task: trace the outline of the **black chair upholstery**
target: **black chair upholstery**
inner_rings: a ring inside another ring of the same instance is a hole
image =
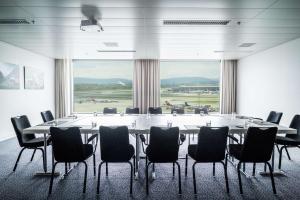
[[[55,168],[58,163],[65,163],[65,164],[73,162],[79,162],[84,163],[85,167],[84,185],[83,189],[83,193],[85,193],[86,189],[87,173],[88,167],[85,161],[87,159],[93,155],[93,145],[89,144],[83,144],[79,127],[73,127],[65,129],[54,127],[50,127],[50,132],[52,140],[53,154],[55,161],[52,167],[52,172],[49,189],[49,196],[52,192],[52,190]]]
[[[35,134],[23,134],[23,130],[27,128],[31,127],[31,125],[26,115],[22,115],[22,116],[10,118],[17,137],[18,141],[19,144],[22,148],[19,154],[16,162],[14,166],[13,171],[15,171],[22,154],[25,149],[32,149],[34,150],[31,158],[31,162],[33,160],[36,150],[40,150],[42,152],[43,158],[43,166],[45,170],[44,154],[44,150],[39,147],[44,147],[44,138],[36,138]],[[49,138],[47,138],[47,146],[48,146],[50,142]]]
[[[149,107],[148,110],[149,114],[162,114],[162,108],[160,107]]]
[[[208,110],[205,106],[204,108],[195,108],[194,113],[195,114],[200,114],[201,112],[201,110],[204,114],[208,114]]]
[[[213,176],[215,176],[215,162],[221,162],[224,168],[226,187],[228,193],[229,191],[227,173],[227,155],[225,159],[225,158],[225,154],[228,134],[229,128],[227,127],[201,127],[198,136],[198,144],[193,144],[188,146],[188,153],[186,157],[185,175],[187,176],[188,156],[195,160],[192,168],[193,172],[194,193],[197,194],[196,184],[195,167],[196,163],[206,163],[210,162],[213,163]],[[223,162],[224,158],[226,163]]]
[[[103,110],[103,114],[117,114],[117,108],[111,108],[105,107]]]
[[[106,163],[106,176],[108,176],[108,167],[107,163],[111,162],[114,163],[121,163],[125,162],[130,164],[131,169],[130,186],[130,194],[132,194],[132,187],[133,173],[135,173],[135,168],[130,161],[133,158],[135,164],[135,154],[134,156],[135,151],[133,146],[129,143],[129,133],[128,128],[127,126],[111,127],[100,126],[100,140],[101,160],[102,160],[100,164],[99,165],[98,171],[98,175],[97,194],[99,194],[100,188],[100,182],[101,170],[102,164]]]
[[[175,112],[178,114],[184,114],[185,113],[184,108],[174,107],[171,109],[171,114]]]
[[[54,118],[50,110],[45,111],[41,112],[41,115],[44,122],[47,122],[55,120],[54,119]]]
[[[279,124],[281,120],[283,113],[281,112],[271,111],[269,114],[269,115],[266,121],[269,122],[276,124]]]
[[[166,128],[155,127],[151,127],[150,130],[150,142],[147,148],[146,149],[146,191],[148,195],[149,193],[148,174],[148,169],[150,165],[150,164],[159,163],[172,163],[177,165],[178,167],[179,185],[179,194],[181,194],[181,185],[180,166],[178,162],[177,163],[178,158],[179,144],[179,129],[178,127]],[[149,164],[148,162],[149,159]]]
[[[245,137],[244,144],[229,144],[229,154],[235,158],[239,160],[237,168],[240,188],[240,193],[243,193],[240,173],[241,163],[245,163],[249,162],[254,163],[264,163],[268,165],[271,177],[273,191],[276,195],[276,190],[273,175],[273,170],[269,162],[268,162],[271,158],[275,140],[277,132],[277,127],[273,127],[264,129],[257,127],[250,127],[247,132]]]
[[[285,137],[281,136],[277,136],[275,142],[277,146],[279,153],[279,164],[278,166],[280,170],[281,168],[282,157],[282,153],[283,149],[285,149],[289,159],[290,161],[290,156],[288,152],[287,148],[296,147],[300,148],[299,147],[300,143],[300,115],[295,115],[292,120],[289,127],[297,130],[297,134],[286,134],[286,136]],[[282,145],[283,146],[279,149],[278,145]]]
[[[138,107],[134,108],[131,108],[127,107],[126,110],[126,114],[139,114],[139,108]]]

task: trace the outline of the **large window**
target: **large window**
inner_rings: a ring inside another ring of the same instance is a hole
[[[102,112],[104,107],[116,107],[119,112],[124,112],[125,108],[133,105],[132,96],[132,89],[133,67],[133,61],[118,61],[84,60],[74,60],[73,63],[74,103],[74,112]]]
[[[220,61],[162,61],[160,65],[161,77],[161,105],[164,113],[170,113],[170,111],[173,106],[180,107],[184,107],[186,113],[193,113],[196,107],[207,107],[210,112],[218,112],[219,110],[220,92],[219,88],[220,70]]]

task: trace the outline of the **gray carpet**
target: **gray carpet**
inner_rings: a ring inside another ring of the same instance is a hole
[[[49,199],[300,199],[300,164],[299,149],[290,149],[292,160],[288,161],[286,155],[283,156],[283,168],[286,172],[286,176],[274,178],[278,195],[273,195],[270,178],[258,175],[253,178],[242,177],[244,192],[243,197],[239,193],[237,174],[235,168],[230,163],[228,166],[228,171],[230,194],[226,194],[223,169],[222,165],[217,164],[216,173],[215,177],[212,176],[212,164],[199,164],[197,168],[197,178],[198,194],[195,198],[193,194],[193,189],[191,167],[193,161],[189,160],[188,178],[184,178],[184,161],[180,159],[182,179],[182,195],[178,196],[178,176],[172,177],[172,164],[156,164],[156,180],[150,180],[150,193],[148,198],[145,193],[145,183],[144,160],[141,161],[140,170],[140,179],[133,181],[133,195],[129,196],[129,181],[130,169],[128,164],[109,164],[109,176],[105,178],[105,172],[103,167],[101,179],[100,195],[96,196],[96,187],[97,183],[96,179],[93,175],[92,164],[92,159],[88,159],[89,168],[86,194],[82,194],[84,166],[79,164],[66,178],[62,180],[57,177],[54,181],[53,192]],[[37,152],[33,162],[29,162],[32,152],[31,150],[25,151],[22,157],[15,173],[12,173],[12,169],[20,149],[15,138],[0,143],[0,199],[10,200],[27,199],[47,199],[50,178],[34,176],[35,172],[42,171],[42,162],[41,153]],[[185,155],[186,143],[180,150],[181,156]],[[65,165],[58,165],[58,170],[63,172]],[[262,171],[263,165],[257,165],[257,171]],[[248,165],[247,170],[250,175],[252,165]],[[99,149],[97,155],[97,163],[100,163]],[[50,160],[47,167],[50,169]]]

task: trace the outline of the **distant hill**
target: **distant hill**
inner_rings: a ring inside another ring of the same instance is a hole
[[[114,78],[108,79],[104,79],[88,78],[74,78],[74,84],[93,84],[106,85],[110,85],[114,84],[115,85],[131,85],[132,83],[132,81],[127,79]]]
[[[218,84],[218,80],[205,78],[201,77],[175,77],[177,78],[162,79],[161,81],[161,85],[164,86],[187,85],[186,86],[200,85],[198,84],[205,85],[216,85]],[[74,78],[74,84],[91,84],[112,85],[131,85],[133,81],[126,79],[114,78],[108,79],[104,79],[86,78]]]
[[[200,77],[175,77],[177,78],[162,79],[161,81],[161,85],[166,86],[183,85],[191,86],[196,85],[200,85],[198,84],[205,85],[216,85],[218,84],[218,80],[211,79]]]

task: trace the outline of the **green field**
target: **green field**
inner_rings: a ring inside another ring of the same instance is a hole
[[[124,112],[127,106],[133,106],[132,93],[131,88],[106,88],[84,87],[82,85],[74,88],[74,112],[102,112],[104,107],[116,107],[119,112]],[[170,112],[170,106],[166,106],[165,102],[168,101],[171,105],[182,106],[187,102],[189,106],[185,106],[185,111],[192,114],[194,106],[205,105],[210,105],[214,111],[219,111],[219,94],[194,94],[178,93],[174,93],[168,92],[168,88],[163,88],[161,91],[161,105],[163,109],[163,112],[168,113]]]

